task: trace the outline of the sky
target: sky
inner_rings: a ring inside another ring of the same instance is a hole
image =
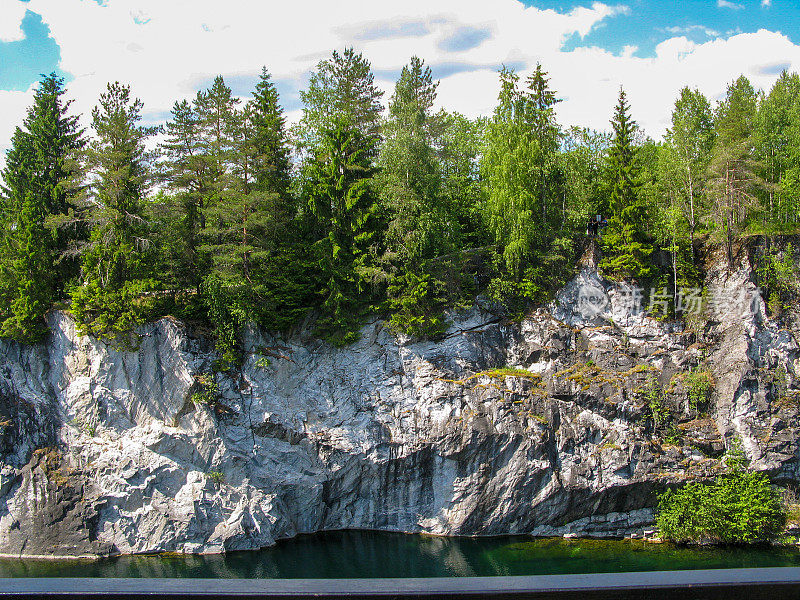
[[[438,105],[471,116],[491,115],[499,89],[497,72],[504,64],[525,75],[541,62],[562,102],[557,106],[560,123],[607,130],[620,85],[628,92],[633,115],[648,135],[658,139],[668,126],[673,103],[683,85],[699,89],[715,102],[724,96],[727,84],[743,73],[758,87],[768,90],[782,70],[800,70],[800,0],[622,0],[603,3],[583,0],[335,0],[9,0],[0,0],[0,166],[15,127],[21,123],[40,75],[54,71],[64,76],[74,111],[87,117],[108,82],[119,80],[132,86],[133,94],[143,100],[147,124],[164,123],[175,100],[191,98],[221,73],[237,95],[248,96],[263,65],[271,71],[290,121],[300,117],[300,95],[317,63],[336,49],[352,46],[366,54],[387,102],[401,68],[415,54],[425,60],[440,83]]]

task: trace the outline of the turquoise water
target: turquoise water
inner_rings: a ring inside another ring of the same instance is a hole
[[[261,551],[231,553],[218,556],[131,556],[97,560],[56,560],[0,559],[0,577],[94,577],[217,578],[382,578],[523,575],[755,567],[800,566],[800,551],[796,548],[760,548],[742,549],[682,548],[666,544],[652,544],[635,540],[613,541],[549,539],[533,539],[525,537],[469,538],[442,538],[388,533],[347,531],[302,536]]]

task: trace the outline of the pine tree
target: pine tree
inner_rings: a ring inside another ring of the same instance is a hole
[[[313,153],[321,137],[344,121],[357,130],[363,144],[369,145],[369,153],[373,159],[380,140],[380,117],[382,110],[381,100],[383,93],[375,84],[369,61],[352,48],[346,48],[343,52],[333,51],[331,58],[320,62],[315,73],[311,77],[308,90],[302,91],[300,95],[304,105],[303,115],[294,132],[300,154]]]
[[[278,193],[263,192],[257,189],[255,173],[256,153],[254,143],[254,129],[251,110],[248,106],[230,115],[231,122],[227,124],[232,137],[228,158],[229,171],[227,179],[228,186],[219,192],[215,202],[205,210],[207,225],[201,233],[204,244],[201,251],[211,259],[211,265],[203,284],[204,298],[217,334],[217,349],[226,365],[236,364],[239,358],[238,343],[239,331],[253,316],[260,301],[261,283],[254,274],[277,234],[273,229],[285,224],[286,219],[278,218],[284,206]]]
[[[267,71],[263,70],[253,98],[240,109],[219,77],[207,96],[219,98],[207,134],[212,141],[221,132],[221,141],[210,148],[224,148],[223,169],[213,198],[204,204],[205,226],[198,232],[203,242],[200,252],[210,260],[202,286],[202,296],[217,336],[217,349],[225,366],[235,365],[239,359],[239,334],[245,323],[254,322],[273,328],[286,328],[303,312],[307,294],[307,276],[298,269],[295,246],[302,244],[294,235],[295,203],[289,193],[290,167],[283,113],[276,90]]]
[[[610,188],[608,227],[604,237],[604,250],[606,254],[600,265],[605,271],[615,275],[645,277],[650,274],[651,268],[646,262],[653,250],[647,229],[649,220],[647,205],[638,192],[639,183],[638,178],[637,149],[635,143],[635,135],[639,127],[629,114],[630,109],[625,92],[621,87],[619,97],[612,122],[613,139],[608,158],[608,177]]]
[[[198,252],[199,242],[198,238],[204,219],[203,210],[206,199],[212,195],[218,175],[215,168],[215,161],[205,150],[203,123],[195,107],[185,100],[174,103],[171,118],[166,124],[166,139],[161,145],[161,152],[166,160],[162,164],[162,175],[170,193],[158,206],[157,220],[161,223],[159,234],[164,255],[164,274],[179,288],[187,287],[197,289],[206,266]]]
[[[153,157],[145,148],[145,141],[156,129],[141,126],[142,101],[131,98],[130,87],[117,83],[109,84],[92,113],[92,127],[96,135],[84,154],[85,167],[90,185],[86,205],[87,220],[91,227],[90,239],[82,255],[82,283],[73,294],[73,311],[87,332],[119,342],[125,342],[130,331],[147,317],[147,302],[144,294],[155,287],[152,272],[148,226],[143,217],[143,202],[152,179],[151,168]]]
[[[432,111],[439,82],[433,82],[430,69],[418,57],[412,57],[410,64],[403,68],[389,105],[389,114],[384,126],[384,141],[379,158],[381,194],[390,217],[387,234],[388,251],[400,257],[405,265],[417,268],[422,260],[443,253],[452,252],[457,243],[458,223],[446,211],[447,207],[438,201],[440,182],[440,171],[437,154],[434,145],[441,128],[441,120]]]
[[[278,249],[285,237],[285,232],[293,216],[290,204],[277,192],[264,190],[264,180],[259,178],[258,168],[263,162],[255,144],[258,129],[255,124],[252,108],[248,106],[234,114],[234,137],[230,160],[229,186],[221,196],[218,202],[207,210],[209,224],[203,232],[205,241],[204,250],[213,260],[212,274],[233,287],[247,288],[251,300],[256,301],[261,284],[256,278],[255,272],[262,270],[260,266],[271,252]]]
[[[72,155],[84,144],[76,116],[67,116],[71,102],[64,102],[64,80],[53,73],[42,79],[23,125],[15,130],[3,175],[4,180],[2,209],[3,255],[0,261],[0,289],[4,302],[3,318],[1,334],[25,342],[37,342],[48,332],[43,316],[62,295],[66,284],[76,273],[75,260],[63,254],[81,233],[73,227],[57,228],[55,220],[68,221],[75,207],[70,184],[75,171]]]

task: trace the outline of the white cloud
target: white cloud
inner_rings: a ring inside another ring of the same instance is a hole
[[[33,97],[33,87],[27,91],[8,91],[0,90],[0,168],[4,167],[6,152],[9,147],[9,143],[16,127],[21,123],[25,116],[29,105]]]
[[[724,8],[736,10],[740,10],[744,8],[744,5],[737,3],[732,2],[728,0],[718,0],[717,5],[720,8]]]
[[[444,41],[461,27],[472,27],[492,33],[488,38],[458,53],[455,61],[491,65],[512,61],[517,54],[548,55],[572,35],[585,36],[596,24],[624,9],[597,2],[566,14],[526,7],[514,0],[499,0],[490,4],[460,0],[387,2],[348,0],[336,3],[325,0],[279,3],[257,3],[247,0],[170,0],[109,0],[102,6],[91,0],[30,0],[29,9],[41,15],[61,49],[61,68],[75,77],[68,89],[76,99],[75,108],[87,115],[107,81],[118,80],[131,83],[134,93],[143,99],[147,112],[165,113],[175,100],[193,95],[199,85],[219,73],[229,76],[255,76],[265,64],[276,78],[302,84],[309,71],[333,49],[352,44],[368,56],[376,70],[390,73],[398,70],[416,53],[432,64],[455,60]],[[495,90],[479,90],[485,97],[463,108],[484,106]],[[394,84],[388,77],[379,82],[389,91]]]
[[[764,7],[770,7],[772,3],[772,1],[770,0],[761,0],[761,6]]]
[[[310,70],[333,49],[352,44],[371,60],[381,87],[390,95],[395,75],[414,53],[442,71],[439,105],[472,116],[491,114],[499,86],[494,68],[499,64],[518,65],[529,71],[539,60],[552,75],[552,85],[564,99],[558,108],[561,123],[607,129],[620,84],[628,91],[634,117],[654,138],[664,133],[678,90],[685,85],[697,87],[712,99],[720,96],[729,82],[744,71],[758,87],[769,88],[777,76],[775,65],[789,65],[790,70],[800,68],[800,48],[783,35],[767,31],[718,38],[699,43],[668,33],[652,58],[636,57],[632,48],[617,54],[598,48],[581,47],[567,53],[561,47],[572,36],[585,36],[603,21],[625,12],[627,8],[596,3],[564,13],[527,7],[518,1],[410,0],[395,2],[306,0],[300,2],[258,3],[247,0],[109,0],[104,7],[91,0],[30,0],[29,9],[41,15],[61,49],[61,68],[75,77],[67,86],[76,110],[87,116],[108,81],[119,80],[131,84],[135,95],[143,99],[149,119],[162,121],[175,100],[193,96],[198,87],[220,72],[231,81],[255,77],[263,64],[287,87],[303,89]],[[0,147],[7,143],[14,126],[19,123],[30,94],[0,93]],[[442,42],[464,27],[491,32],[489,36],[459,52],[450,52]],[[297,100],[286,97],[290,120],[299,117]]]
[[[721,34],[719,32],[710,28],[700,25],[690,25],[683,27],[675,26],[663,28],[663,31],[676,35],[681,34],[687,34],[695,32],[699,32],[709,37],[717,37]]]
[[[26,10],[26,4],[18,0],[0,0],[0,42],[11,42],[23,40],[24,36],[21,26]]]

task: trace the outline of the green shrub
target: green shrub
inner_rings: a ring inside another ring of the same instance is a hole
[[[788,378],[786,369],[784,365],[781,364],[773,371],[771,380],[773,388],[773,394],[776,401],[781,402],[785,402],[789,396],[788,391]]]
[[[695,369],[686,374],[684,380],[687,389],[689,404],[691,409],[696,411],[704,407],[710,398],[711,392],[714,387],[714,379],[712,374],[706,370]]]
[[[767,293],[765,298],[769,311],[774,314],[780,313],[788,307],[795,294],[797,286],[797,277],[794,262],[794,248],[790,242],[782,253],[776,250],[766,251],[759,262],[756,270],[762,289]]]
[[[105,287],[94,281],[87,284],[73,288],[71,310],[79,324],[80,333],[105,340],[113,349],[127,351],[134,350],[138,347],[139,337],[134,333],[134,329],[148,320],[152,315],[153,296],[147,294],[155,288],[154,280],[128,281],[114,289]]]
[[[215,341],[215,348],[219,357],[216,367],[223,371],[240,365],[242,356],[239,346],[239,333],[247,318],[245,312],[242,308],[242,290],[231,286],[227,286],[223,280],[216,276],[209,276],[202,282],[201,289],[209,320],[214,327]]]
[[[530,278],[524,278],[518,282],[500,277],[496,277],[491,280],[488,287],[487,294],[490,300],[498,304],[510,313],[520,317],[529,306],[533,304],[543,303],[546,297],[546,291]]]
[[[783,532],[787,516],[780,496],[770,484],[766,474],[747,472],[738,468],[727,474],[719,476],[711,485],[692,481],[676,491],[668,490],[660,495],[656,523],[662,537],[679,543],[706,542],[721,544],[746,544],[773,541]]]
[[[421,338],[434,338],[447,331],[448,325],[443,316],[443,309],[446,304],[446,293],[442,282],[426,273],[419,275],[408,271],[394,278],[388,289],[389,296],[388,305],[392,312],[389,322],[389,326],[393,331]]]
[[[214,482],[218,486],[224,483],[225,478],[223,473],[219,471],[211,471],[206,474],[209,479]]]
[[[197,385],[197,389],[191,396],[192,402],[196,404],[212,405],[218,401],[219,397],[219,387],[215,380],[213,374],[202,374],[195,377],[195,381]]]
[[[667,424],[670,419],[671,415],[666,403],[665,393],[658,381],[657,377],[650,377],[642,390],[643,396],[651,412],[654,428],[656,430]]]

